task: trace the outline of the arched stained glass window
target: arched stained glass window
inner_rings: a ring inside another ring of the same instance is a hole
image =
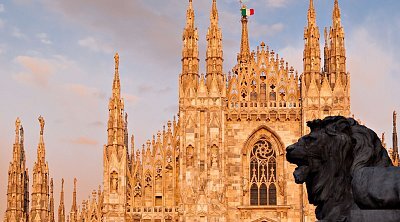
[[[276,184],[276,154],[274,149],[271,143],[264,138],[262,138],[257,142],[256,142],[251,151],[250,156],[250,205],[277,205],[277,192],[275,182]]]

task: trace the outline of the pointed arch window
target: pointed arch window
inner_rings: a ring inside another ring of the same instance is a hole
[[[261,205],[277,205],[277,191],[275,183],[276,183],[276,154],[274,149],[271,143],[264,138],[262,138],[255,143],[252,150],[251,149],[250,158],[250,205],[258,206]]]

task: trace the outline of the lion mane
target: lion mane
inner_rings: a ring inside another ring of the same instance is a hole
[[[294,172],[295,182],[299,184],[306,183],[309,202],[316,206],[316,215],[318,219],[329,221],[346,221],[349,215],[351,210],[364,209],[370,209],[390,207],[390,204],[399,204],[400,202],[395,199],[382,204],[382,197],[379,197],[380,193],[370,189],[368,191],[368,184],[365,183],[365,176],[376,177],[379,172],[375,170],[367,170],[376,167],[380,168],[393,166],[385,148],[383,148],[381,141],[374,131],[360,124],[352,118],[347,118],[340,116],[327,117],[323,120],[319,119],[306,123],[312,132],[300,138],[298,142],[288,147],[286,157],[288,161],[298,166]]]

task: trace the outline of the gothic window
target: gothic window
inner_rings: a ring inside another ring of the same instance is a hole
[[[272,101],[276,101],[276,92],[272,91],[270,93],[270,100]]]
[[[250,97],[251,101],[257,101],[257,94],[254,90],[252,93],[251,91]]]
[[[254,146],[250,154],[250,205],[277,205],[276,184],[275,186],[276,178],[276,154],[273,148],[271,143],[266,140],[265,138],[261,138]]]

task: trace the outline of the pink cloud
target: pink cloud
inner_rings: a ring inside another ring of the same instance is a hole
[[[91,87],[86,86],[82,84],[66,84],[64,86],[66,90],[75,94],[79,96],[88,97],[105,98],[105,94],[103,93],[98,89]]]
[[[51,61],[46,59],[27,56],[19,56],[15,58],[16,62],[23,67],[24,71],[18,73],[14,75],[14,79],[20,82],[31,84],[41,87],[47,87],[48,85],[49,79],[55,70],[54,65]]]
[[[88,138],[84,137],[79,137],[79,138],[71,140],[70,142],[74,144],[81,145],[97,145],[98,143],[98,141]]]

